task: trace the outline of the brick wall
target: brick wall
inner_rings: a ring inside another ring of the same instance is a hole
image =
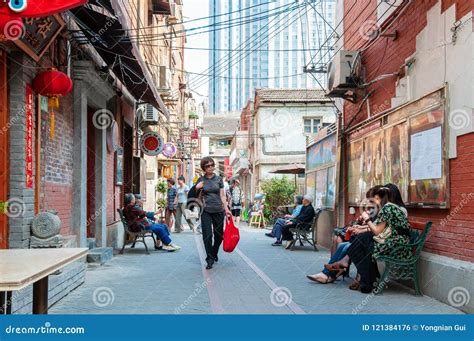
[[[426,245],[426,251],[463,260],[474,261],[474,243],[472,239],[474,232],[471,226],[474,216],[474,175],[472,171],[474,164],[474,134],[468,134],[457,138],[458,157],[449,161],[450,173],[450,209],[409,209],[410,220],[416,228],[422,227],[427,220],[433,221],[433,228]],[[415,0],[409,5],[401,17],[397,19],[391,27],[391,31],[398,30],[398,39],[393,41],[386,38],[378,39],[370,48],[363,52],[362,62],[366,72],[366,79],[369,81],[382,74],[397,72],[406,59],[416,51],[416,37],[427,24],[426,12],[436,4],[438,0]],[[344,41],[345,49],[354,50],[367,46],[368,42],[361,37],[360,28],[367,20],[376,20],[376,12],[377,0],[365,1],[345,0],[345,25]],[[372,115],[390,108],[390,99],[395,96],[396,77],[380,81],[369,87],[375,93],[370,98],[370,106]],[[473,10],[473,5],[471,1],[459,0],[442,0],[442,12],[454,4],[456,8],[456,21]],[[358,110],[360,103],[360,98],[358,103],[352,104],[346,101],[344,105],[344,121],[346,125]],[[365,104],[353,124],[363,121],[367,118],[367,110]],[[345,208],[346,223],[353,218],[348,209],[347,202]]]
[[[60,107],[55,113],[55,137],[53,141],[50,136],[50,131],[51,117],[50,113],[42,113],[42,120],[41,129],[42,141],[41,146],[42,150],[41,157],[41,188],[40,211],[52,210],[56,210],[61,220],[61,234],[66,235],[72,233],[71,228],[71,222],[73,195],[72,179],[73,169],[73,120],[72,95],[60,98]]]

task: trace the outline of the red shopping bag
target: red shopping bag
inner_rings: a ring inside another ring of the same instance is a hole
[[[223,250],[226,252],[233,252],[233,251],[236,247],[240,239],[240,235],[239,230],[234,224],[232,217],[226,217],[226,222],[223,239]]]

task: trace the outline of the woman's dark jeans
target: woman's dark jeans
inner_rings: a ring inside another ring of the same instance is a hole
[[[347,251],[347,253],[357,269],[360,276],[361,291],[366,292],[370,292],[373,288],[373,284],[376,280],[377,273],[376,266],[372,260],[372,253],[374,242],[373,237],[373,233],[367,232],[356,235]]]

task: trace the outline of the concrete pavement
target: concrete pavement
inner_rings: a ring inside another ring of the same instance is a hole
[[[89,268],[86,274],[86,282],[50,309],[50,314],[207,314],[211,313],[240,314],[368,314],[453,314],[462,313],[457,309],[425,296],[419,297],[414,296],[412,290],[391,282],[383,295],[369,295],[347,289],[351,279],[324,285],[310,282],[305,276],[320,271],[329,258],[329,252],[325,250],[315,252],[309,247],[289,251],[281,247],[271,247],[272,239],[264,236],[264,230],[250,229],[241,225],[241,240],[237,250],[232,253],[219,252],[219,261],[211,271],[204,269],[202,236],[188,231],[172,235],[174,241],[182,247],[181,251],[171,253],[155,251],[148,255],[144,255],[143,246],[138,244],[136,249],[126,249],[124,255],[117,255],[104,266]],[[352,266],[352,276],[355,270]]]

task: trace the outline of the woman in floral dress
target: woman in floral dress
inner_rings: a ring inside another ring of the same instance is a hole
[[[406,213],[398,206],[389,201],[390,195],[390,190],[384,186],[375,191],[374,196],[374,202],[381,208],[375,221],[371,222],[367,213],[362,213],[362,217],[367,225],[366,232],[358,234],[347,251],[347,256],[338,262],[324,266],[331,271],[340,271],[347,268],[350,260],[356,265],[360,278],[360,290],[365,293],[372,292],[377,273],[376,266],[373,261],[372,255],[376,256],[391,253],[398,243],[406,244],[409,243],[410,227],[408,222]],[[397,256],[402,259],[410,256],[409,251],[401,252]]]

